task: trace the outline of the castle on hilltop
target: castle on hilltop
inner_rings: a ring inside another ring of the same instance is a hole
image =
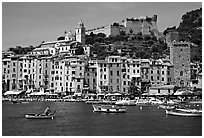
[[[117,23],[113,23],[113,24],[100,27],[92,29],[86,30],[86,34],[89,35],[91,32],[95,34],[102,33],[106,34],[106,36],[115,36],[121,34],[121,32],[124,32],[126,34],[136,34],[140,32],[144,35],[153,33],[156,37],[159,37],[161,35],[158,30],[157,25],[157,15],[152,16],[154,17],[147,17],[149,16],[137,18],[127,18],[124,20],[123,20],[121,24]]]

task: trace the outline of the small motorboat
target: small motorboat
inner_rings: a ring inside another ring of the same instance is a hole
[[[185,116],[197,117],[201,117],[202,115],[202,110],[190,109],[178,109],[174,108],[176,109],[168,109],[166,110],[166,114],[170,115]]]
[[[125,113],[126,111],[126,107],[114,105],[98,105],[94,104],[92,105],[94,110],[92,111],[94,112],[98,112],[113,113]]]
[[[49,115],[39,114],[26,114],[25,117],[27,119],[54,119],[55,115],[55,112]]]

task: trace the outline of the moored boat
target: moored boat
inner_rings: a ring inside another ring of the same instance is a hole
[[[165,109],[165,110],[168,109],[174,109],[176,107],[174,105],[170,105],[160,104],[158,107],[158,108]]]
[[[97,112],[113,113],[125,113],[126,111],[126,107],[114,105],[98,105],[94,104],[92,105],[94,110],[92,111]]]
[[[200,116],[201,118],[202,114],[202,111],[201,110],[191,109],[167,109],[166,112],[166,114],[170,115],[185,116],[199,117]]]
[[[136,106],[136,100],[131,100],[127,98],[116,102],[115,101],[115,105],[119,105],[132,106]]]

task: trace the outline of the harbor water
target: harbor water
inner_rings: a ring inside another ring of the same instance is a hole
[[[93,112],[93,108],[91,104],[86,104],[82,102],[33,102],[17,104],[13,104],[9,101],[2,101],[2,135],[5,136],[202,136],[202,117],[187,117],[166,115],[164,109],[159,109],[156,105],[140,107],[141,106],[129,106],[126,113],[97,113]],[[52,121],[51,119],[33,120],[25,119],[25,114],[30,113],[42,113],[47,106],[50,106],[53,111],[56,111],[56,116]]]

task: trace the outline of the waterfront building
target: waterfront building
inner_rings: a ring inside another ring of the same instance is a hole
[[[3,91],[7,91],[11,90],[11,84],[10,79],[11,81],[10,68],[11,60],[8,56],[7,58],[2,59],[2,74],[3,72],[2,77],[2,89]]]
[[[106,75],[110,75],[106,77],[108,78],[107,82],[109,79],[109,91],[112,92],[117,92],[121,93],[121,82],[122,84],[121,77],[122,74],[121,69],[121,57],[119,56],[109,56],[107,59],[108,62],[106,70],[110,72]],[[104,69],[105,71],[105,68]]]
[[[172,62],[168,59],[162,59],[163,65],[162,72],[163,70],[165,75],[164,76],[164,81],[165,79],[164,84],[170,85],[174,85],[174,68]]]
[[[97,77],[97,61],[95,60],[89,60],[87,66],[85,68],[85,81],[87,85],[88,83],[89,90],[92,92],[96,92]]]
[[[174,91],[175,86],[173,85],[163,85],[161,86],[153,86],[149,88],[149,95],[171,95],[175,92]]]
[[[150,85],[151,84],[150,81],[150,60],[148,59],[141,59],[140,62],[140,69],[141,83],[141,90],[143,91],[147,91],[147,89]]]
[[[98,60],[97,63],[97,89],[99,93],[106,92],[110,91],[109,90],[109,81],[111,81],[109,77],[109,66],[107,58],[106,60]]]

